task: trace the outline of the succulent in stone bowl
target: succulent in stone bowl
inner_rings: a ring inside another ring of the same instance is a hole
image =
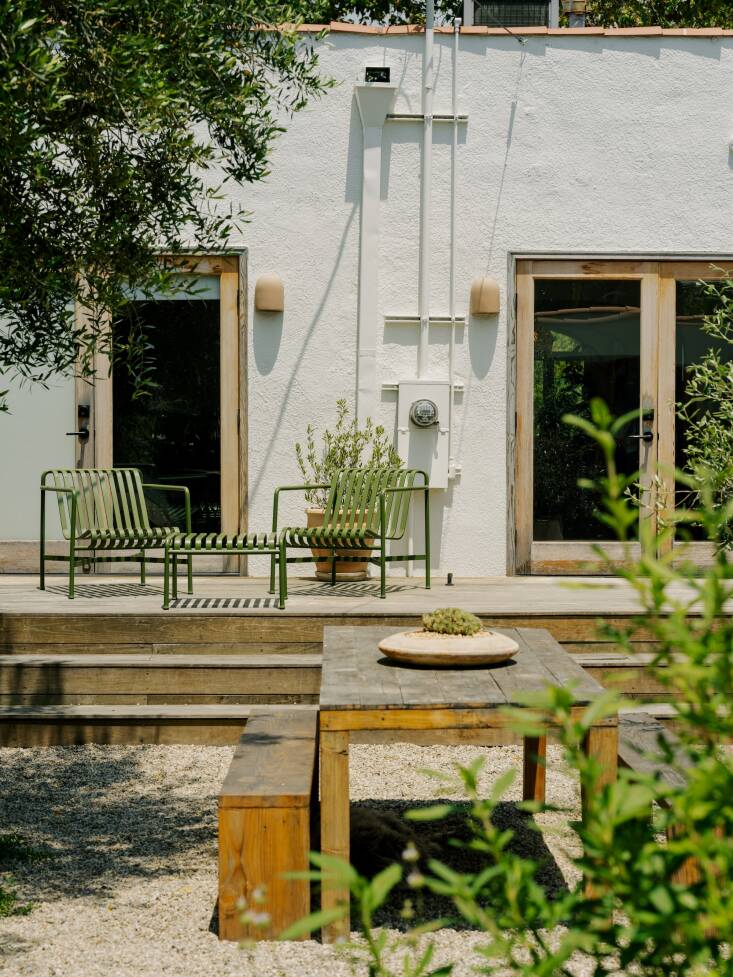
[[[447,607],[438,609],[431,613],[422,615],[423,626],[426,631],[443,634],[470,636],[475,634],[482,630],[482,623],[476,615],[458,608]]]

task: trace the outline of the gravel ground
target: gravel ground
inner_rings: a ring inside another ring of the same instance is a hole
[[[0,919],[0,974],[39,977],[224,977],[345,977],[354,971],[342,951],[312,941],[285,944],[261,943],[249,951],[217,940],[212,919],[216,898],[216,797],[233,750],[213,747],[90,747],[0,750],[0,832],[18,831],[26,841],[50,852],[48,858],[12,866],[13,884],[20,899],[34,903],[31,914]],[[413,804],[451,796],[451,792],[421,771],[427,769],[452,774],[456,763],[467,764],[480,753],[487,755],[483,788],[511,766],[519,770],[520,754],[518,747],[424,747],[393,743],[389,746],[352,746],[352,797],[355,803],[353,849],[355,860],[375,864],[403,846],[400,813]],[[551,854],[541,879],[549,890],[577,881],[567,860],[576,840],[569,824],[580,816],[578,784],[551,746],[548,768],[548,799],[566,812],[539,816],[542,832],[531,831],[512,803],[505,803],[498,815],[517,831],[517,843],[534,855]],[[458,960],[457,977],[473,974],[478,960],[469,949],[481,940],[480,934],[453,929],[438,933],[436,963]],[[418,841],[423,851],[441,851],[442,835],[420,825]],[[506,800],[518,800],[520,787],[516,782]],[[397,925],[397,915],[384,917],[384,925]],[[376,825],[387,825],[388,833],[379,834]]]

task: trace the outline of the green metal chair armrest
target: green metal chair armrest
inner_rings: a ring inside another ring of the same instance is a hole
[[[281,492],[314,490],[331,488],[331,483],[315,484],[291,485],[276,487],[273,500],[273,512],[272,531],[277,532],[277,516],[278,512],[279,496]]]
[[[184,502],[186,526],[186,531],[191,533],[191,510],[190,491],[187,486],[152,483],[142,483],[142,489],[152,489],[176,492],[182,492],[184,495]]]
[[[76,528],[78,499],[80,498],[78,490],[68,486],[46,485],[44,480],[52,472],[46,471],[42,473],[40,489],[41,493],[40,538],[42,552],[45,542],[45,527],[46,523],[45,502],[44,492],[54,492],[71,496],[70,508],[69,535],[70,543],[72,551],[76,541],[77,526]],[[65,530],[63,535],[66,536]]]
[[[77,498],[80,496],[77,490],[69,487],[53,486],[41,484],[40,489],[43,493],[48,491],[69,494]]]

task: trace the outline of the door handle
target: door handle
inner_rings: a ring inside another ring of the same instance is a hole
[[[74,436],[80,438],[81,441],[86,441],[90,438],[90,433],[88,429],[82,429],[72,432],[66,432],[66,436]]]
[[[647,443],[654,441],[654,434],[651,430],[647,430],[640,434],[635,434],[627,435],[627,439],[634,439],[643,441]]]

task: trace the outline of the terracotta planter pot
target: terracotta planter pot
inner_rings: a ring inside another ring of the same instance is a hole
[[[339,549],[337,555],[360,561],[346,564],[336,563],[337,570],[336,581],[360,581],[368,578],[368,562],[371,552],[365,549],[358,548],[356,549]],[[318,580],[331,581],[331,565],[330,560],[322,558],[331,556],[329,549],[311,547],[311,551],[316,559],[316,576]],[[308,529],[323,525],[324,510],[319,508],[310,508],[306,510]],[[373,538],[367,538],[369,542],[373,543]]]

